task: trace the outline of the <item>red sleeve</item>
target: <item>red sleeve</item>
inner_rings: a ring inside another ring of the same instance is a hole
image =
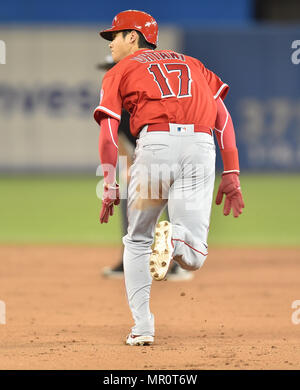
[[[119,73],[115,74],[112,74],[108,72],[103,79],[101,91],[100,96],[100,100],[99,104],[94,111],[94,118],[99,125],[102,118],[108,115],[115,119],[120,120],[121,116],[122,105],[122,101],[119,90],[120,83],[121,79],[121,75]]]
[[[216,100],[220,97],[223,101],[224,100],[229,90],[229,86],[225,83],[214,73],[210,70],[208,69],[199,61],[202,72],[207,81],[210,88],[213,94],[215,100]]]
[[[228,111],[224,103],[221,98],[218,98],[216,102],[217,104],[217,115],[215,125],[215,132],[217,140],[220,150],[223,162],[224,169],[224,173],[235,172],[239,172],[239,165],[238,150],[236,146],[236,142],[235,133],[231,116]]]
[[[101,129],[99,139],[99,153],[104,177],[106,184],[114,184],[116,180],[116,169],[118,154],[118,131],[119,121],[113,118],[107,116],[102,118],[100,122]]]

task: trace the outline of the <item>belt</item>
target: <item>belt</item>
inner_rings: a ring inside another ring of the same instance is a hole
[[[148,125],[147,131],[149,132],[156,131],[170,131],[170,125],[169,123],[159,123],[157,124],[152,124]],[[195,124],[191,126],[195,127],[194,128],[194,132],[201,132],[206,133],[210,135],[212,135],[212,130],[202,125]],[[182,124],[180,125],[177,126],[180,127],[184,128],[184,124]],[[176,124],[170,124],[173,125],[173,126]],[[188,125],[186,126],[190,126],[192,125]]]

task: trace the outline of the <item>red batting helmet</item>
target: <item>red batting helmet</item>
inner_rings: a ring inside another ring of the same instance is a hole
[[[156,47],[158,38],[158,27],[157,23],[154,18],[150,15],[142,11],[132,10],[129,10],[121,12],[115,16],[112,22],[112,27],[108,29],[104,30],[99,33],[105,40],[113,41],[112,34],[115,31],[129,30],[128,29],[140,31],[143,35],[146,41]]]

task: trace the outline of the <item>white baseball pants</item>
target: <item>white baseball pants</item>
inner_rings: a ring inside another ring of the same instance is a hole
[[[215,146],[213,136],[205,133],[194,133],[192,125],[185,126],[185,131],[179,131],[175,124],[169,132],[147,132],[147,125],[140,133],[135,153],[135,160],[131,168],[131,177],[128,189],[128,230],[127,235],[123,237],[124,249],[124,275],[128,302],[135,323],[131,334],[140,335],[154,335],[154,317],[150,310],[150,292],[152,281],[149,269],[149,261],[154,235],[155,227],[163,210],[167,205],[172,229],[172,236],[174,247],[173,257],[184,269],[195,270],[202,266],[207,256],[207,241],[215,176]]]

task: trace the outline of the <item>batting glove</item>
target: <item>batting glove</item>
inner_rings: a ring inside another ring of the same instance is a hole
[[[111,185],[104,183],[104,190],[102,200],[102,208],[100,214],[100,223],[108,223],[109,217],[113,215],[114,211],[114,205],[119,205],[120,201],[119,186],[116,182],[114,185]]]
[[[216,198],[216,204],[219,205],[222,203],[224,193],[226,196],[223,212],[225,216],[229,215],[232,208],[233,214],[235,218],[239,216],[242,212],[242,209],[245,207],[241,191],[239,177],[238,173],[227,173],[223,174]]]

